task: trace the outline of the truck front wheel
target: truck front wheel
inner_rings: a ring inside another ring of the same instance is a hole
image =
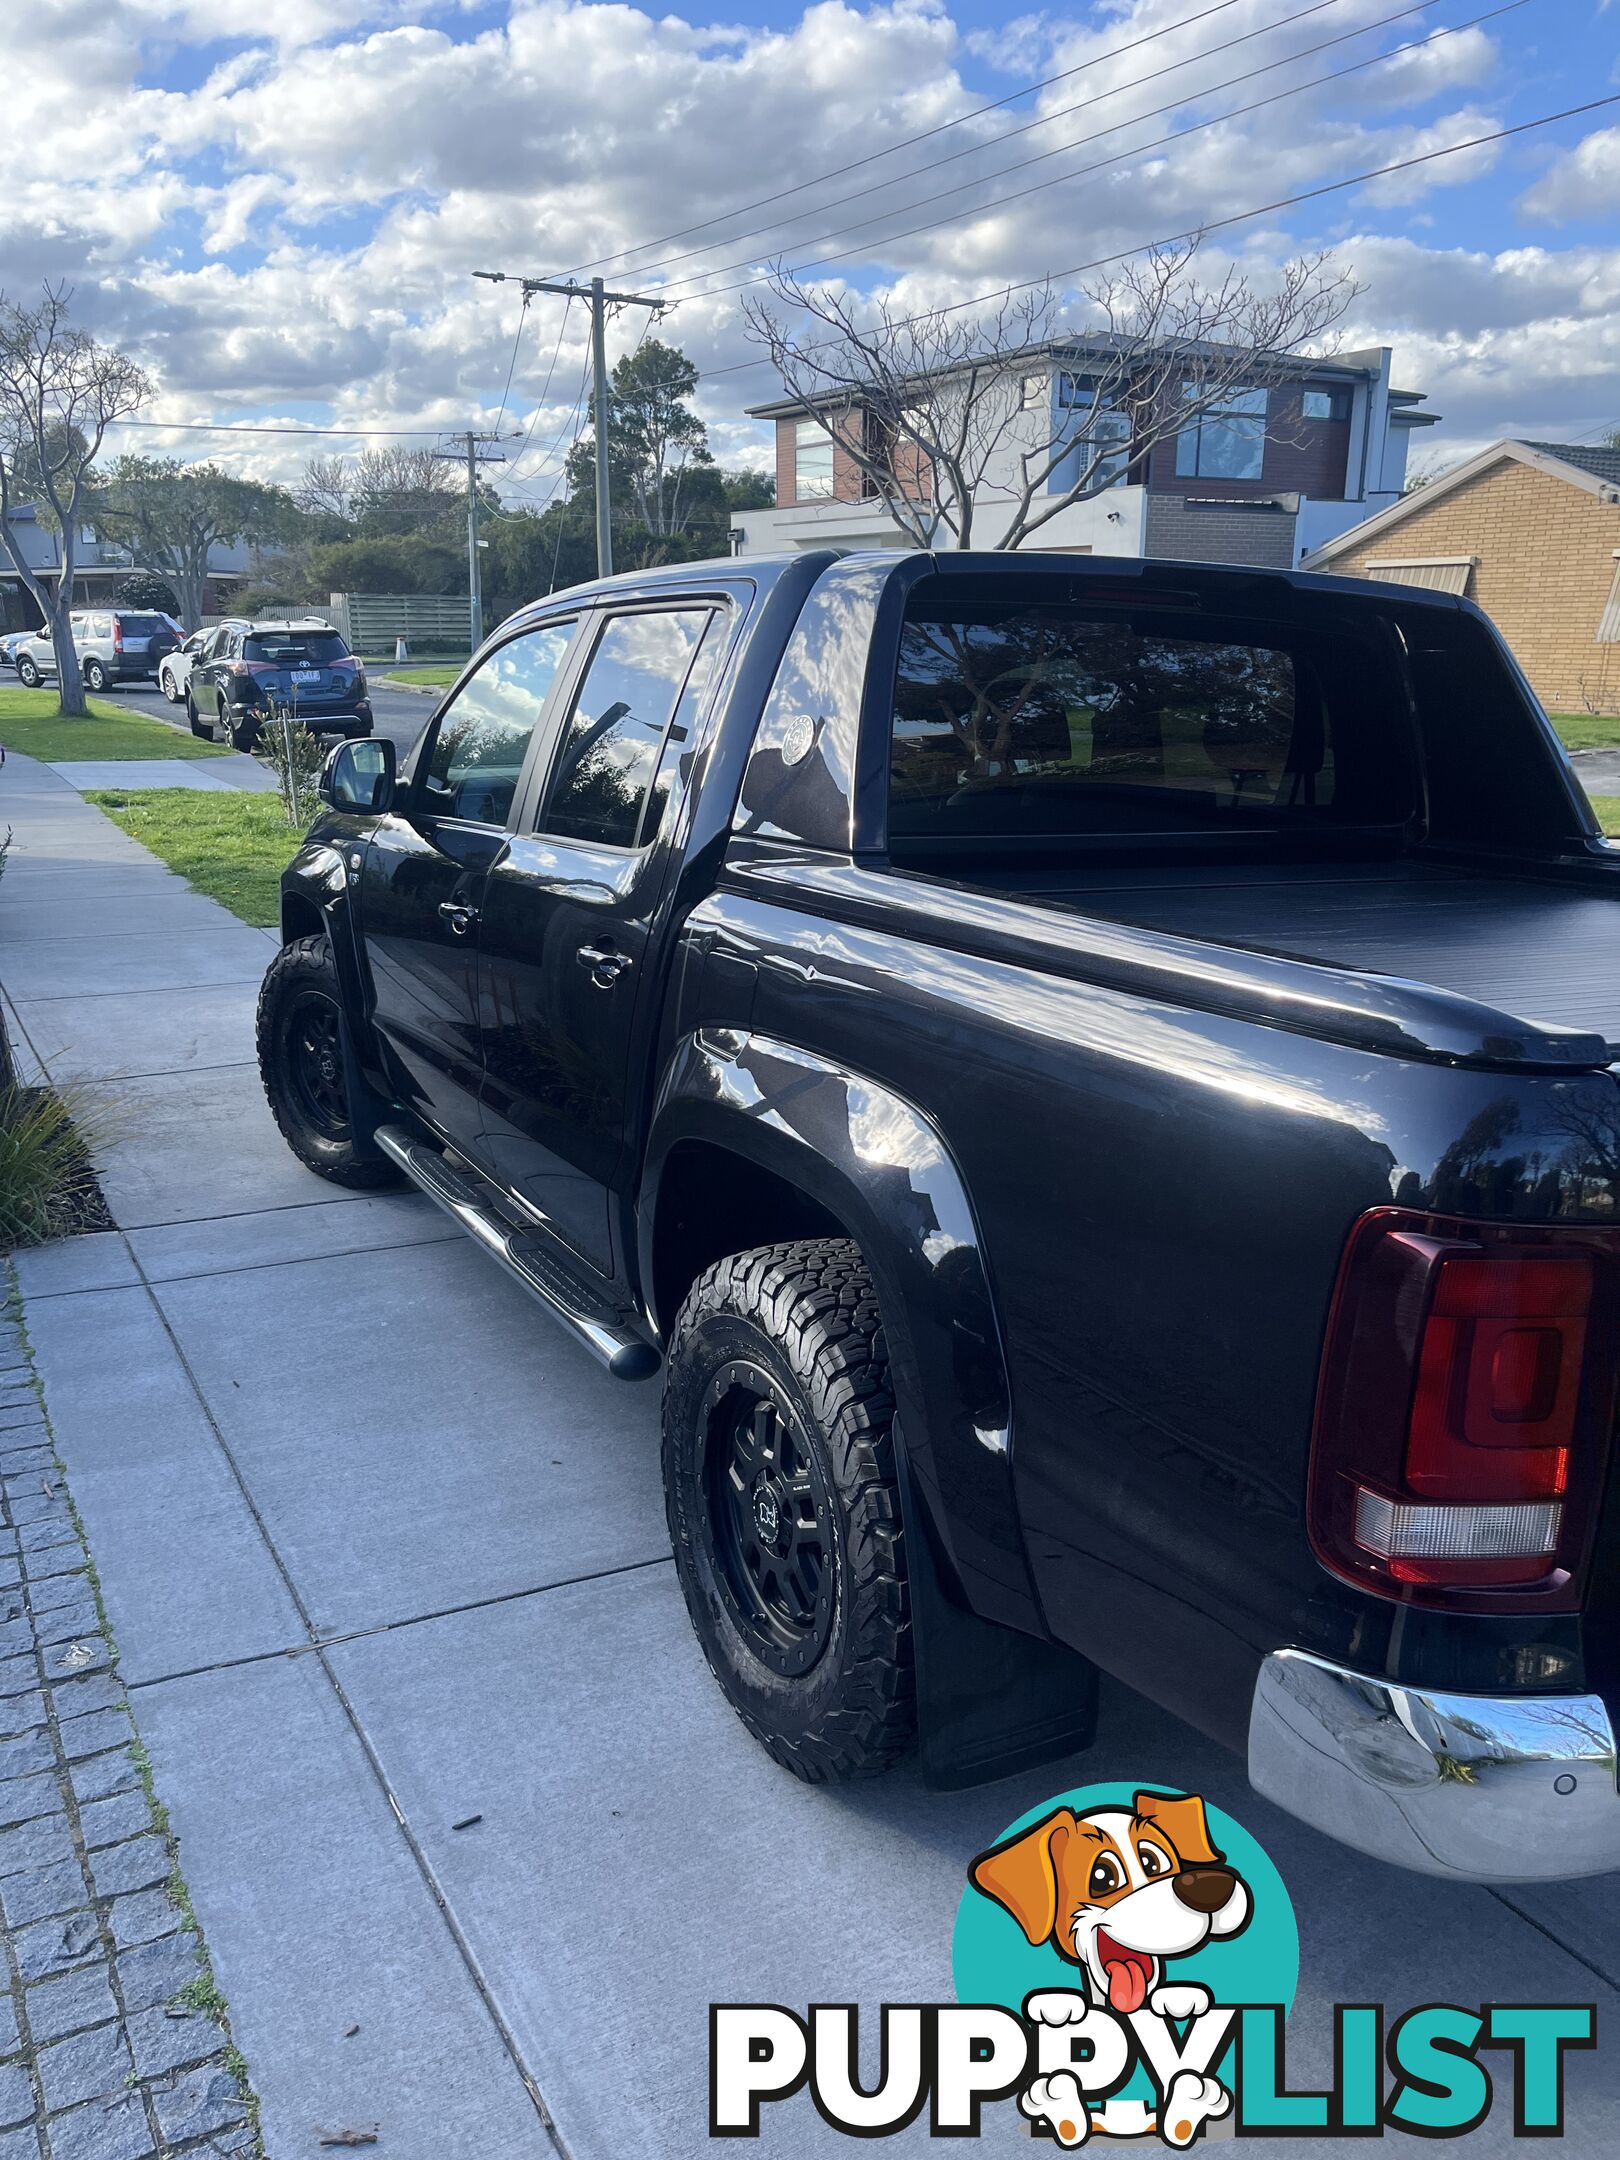
[[[815,1239],[760,1248],[724,1259],[698,1277],[678,1316],[669,1348],[663,1409],[663,1468],[670,1532],[687,1607],[711,1668],[744,1723],[776,1761],[810,1783],[877,1774],[904,1752],[915,1736],[915,1708],[903,1537],[894,1459],[894,1404],[876,1292],[858,1248],[849,1240]]]
[[[303,936],[283,946],[271,964],[261,989],[257,1012],[257,1045],[262,1081],[271,1112],[289,1146],[308,1168],[333,1181],[350,1188],[374,1188],[398,1183],[400,1174],[388,1160],[363,1160],[356,1150],[348,1100],[343,1042],[342,992],[327,937]]]

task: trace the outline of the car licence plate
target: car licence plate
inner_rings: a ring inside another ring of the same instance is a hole
[[[321,671],[317,669],[290,670],[290,680],[295,683],[319,683],[321,679]]]

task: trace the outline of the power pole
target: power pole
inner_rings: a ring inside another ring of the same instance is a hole
[[[469,430],[454,438],[463,446],[467,473],[467,517],[471,650],[476,652],[483,642],[479,522],[478,471],[481,464],[506,462],[504,455],[498,451],[479,447],[498,439]]]
[[[525,299],[536,291],[586,301],[591,313],[594,424],[596,441],[595,478],[596,553],[599,577],[613,574],[608,446],[609,390],[605,353],[605,319],[608,306],[639,306],[660,314],[666,304],[659,297],[606,290],[602,277],[593,277],[587,287],[573,281],[552,281],[523,277],[518,280]],[[505,282],[509,274],[481,272],[474,275],[489,282]]]

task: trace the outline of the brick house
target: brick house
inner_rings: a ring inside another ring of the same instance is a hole
[[[1266,387],[1232,390],[1223,409],[1142,449],[1133,445],[1127,416],[1095,406],[1093,384],[1109,365],[1095,341],[1072,337],[1008,356],[1006,395],[1021,424],[1010,425],[974,504],[976,545],[993,546],[1011,514],[1020,452],[1073,434],[1075,458],[1054,470],[1047,489],[1064,494],[1097,443],[1117,443],[1119,452],[1100,469],[1098,487],[1054,516],[1031,544],[1050,551],[1292,565],[1307,551],[1401,497],[1412,430],[1436,424],[1420,393],[1393,388],[1389,348],[1350,352],[1273,376]],[[814,546],[908,546],[853,457],[799,401],[787,399],[751,408],[749,416],[775,424],[776,507],[732,515],[733,550],[741,556]],[[845,436],[863,421],[856,413],[838,422]]]
[[[1389,582],[1415,583],[1472,597],[1492,616],[1548,710],[1620,713],[1620,449],[1509,440],[1499,442],[1312,552],[1304,567]]]

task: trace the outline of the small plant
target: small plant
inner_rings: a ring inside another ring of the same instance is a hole
[[[105,1227],[104,1211],[89,1160],[86,1105],[48,1089],[12,1085],[0,1088],[0,1251],[32,1245],[85,1228]]]
[[[317,737],[284,706],[280,705],[262,725],[257,749],[278,777],[289,826],[302,830],[310,823],[318,807],[317,785],[327,752]]]

